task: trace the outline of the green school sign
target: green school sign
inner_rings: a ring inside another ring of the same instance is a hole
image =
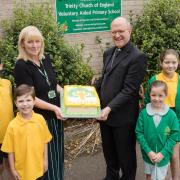
[[[56,0],[56,5],[57,21],[60,25],[65,23],[68,27],[66,32],[64,33],[74,33],[102,31],[106,31],[110,30],[110,24],[113,19],[121,15],[121,0]]]

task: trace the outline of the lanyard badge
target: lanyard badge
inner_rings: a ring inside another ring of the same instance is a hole
[[[40,73],[45,79],[50,89],[48,92],[48,98],[51,99],[55,98],[56,96],[55,90],[51,90],[51,85],[47,74],[42,62],[40,60],[40,64],[42,65],[43,70],[42,70],[34,63],[33,63],[37,68]]]
[[[55,98],[56,96],[56,94],[54,90],[50,90],[48,93],[48,98],[51,99]]]

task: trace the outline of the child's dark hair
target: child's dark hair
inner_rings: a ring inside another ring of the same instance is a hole
[[[30,86],[26,84],[23,84],[19,86],[15,89],[14,94],[14,100],[17,100],[17,97],[22,96],[27,94],[28,95],[32,96],[34,100],[35,98],[35,92],[34,87]]]
[[[179,63],[179,55],[177,51],[173,49],[168,49],[163,52],[162,53],[160,56],[160,63],[163,63],[164,60],[166,55],[172,54],[172,55],[176,56],[176,57],[178,60]]]
[[[162,81],[158,80],[157,80],[153,82],[152,83],[150,87],[150,91],[148,92],[151,92],[152,88],[153,88],[156,87],[154,88],[163,87],[163,89],[166,96],[168,92],[168,88],[166,83]]]

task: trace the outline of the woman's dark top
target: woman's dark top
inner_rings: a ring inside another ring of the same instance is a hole
[[[18,86],[22,84],[27,84],[34,87],[36,95],[36,97],[38,97],[40,99],[55,105],[60,106],[60,98],[58,92],[57,94],[57,90],[56,85],[57,87],[56,75],[55,71],[53,69],[50,58],[47,55],[43,60],[42,58],[41,64],[40,66],[34,65],[32,61],[25,61],[21,59],[19,59],[16,63],[14,71],[14,76],[16,85]],[[35,112],[42,114],[45,118],[55,117],[55,113],[51,111],[39,109],[40,108],[34,108]],[[48,92],[51,90],[54,90],[56,94],[56,97],[52,99],[51,100],[48,96]],[[46,77],[40,72],[44,72],[44,69],[48,77],[50,84],[50,86],[48,85]]]

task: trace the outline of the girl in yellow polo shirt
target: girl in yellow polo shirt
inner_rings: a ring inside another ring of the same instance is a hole
[[[177,51],[173,49],[168,49],[162,53],[160,57],[160,65],[162,69],[162,71],[158,74],[153,76],[148,82],[147,89],[145,95],[145,104],[146,104],[150,101],[149,96],[149,88],[152,82],[156,80],[160,80],[165,82],[167,84],[168,88],[168,94],[165,100],[165,104],[166,104],[170,107],[175,111],[179,121],[180,123],[180,76],[176,71],[178,67],[179,63],[179,55]],[[176,145],[174,148],[174,152],[170,162],[171,168],[172,180],[179,180],[180,168],[179,156],[180,138],[180,132],[179,134]]]
[[[12,94],[12,88],[11,83],[9,80],[0,78],[0,149],[2,144],[6,130],[11,119],[12,120],[13,118],[13,111]],[[2,179],[2,175],[4,170],[9,171],[8,161],[7,160],[7,154],[6,154],[0,150],[0,180]],[[3,67],[3,65],[0,61],[0,71],[2,71]],[[10,176],[10,172],[7,172],[7,173],[10,177],[8,178],[13,178]]]

